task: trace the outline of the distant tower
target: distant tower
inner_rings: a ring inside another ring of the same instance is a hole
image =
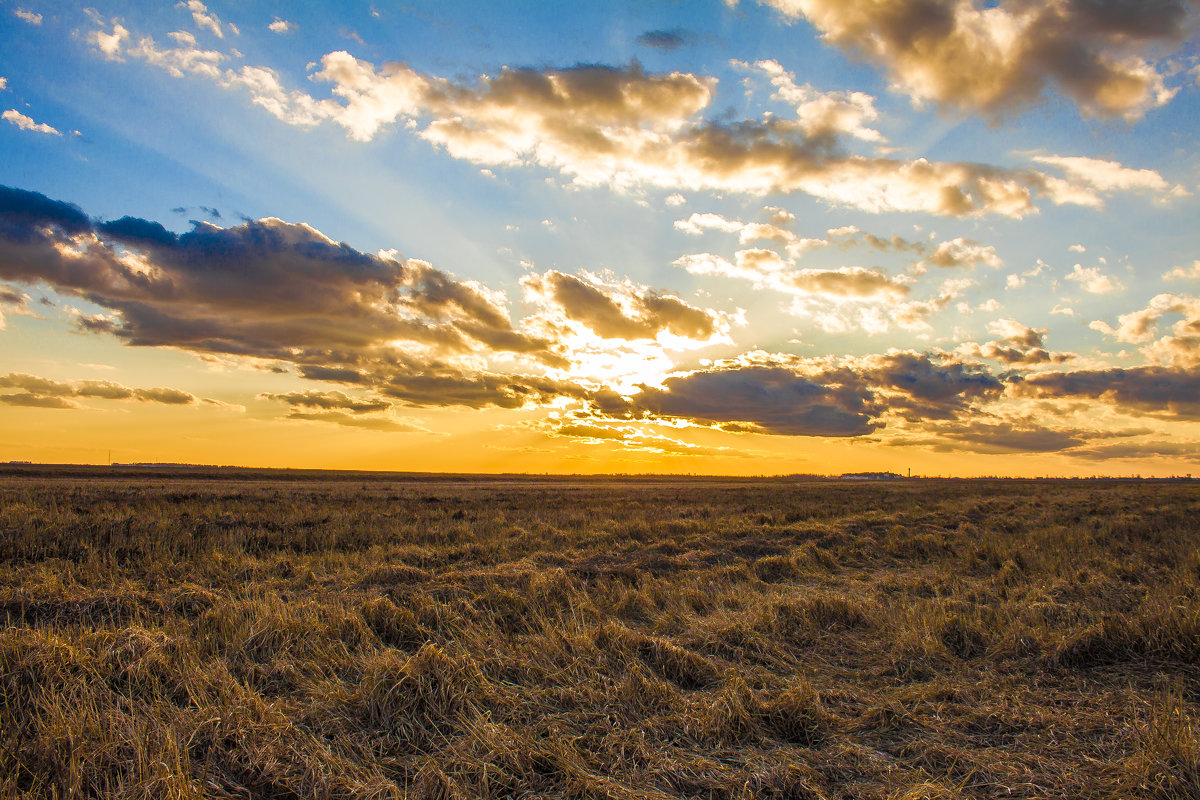
[[[911,467],[909,467],[907,471],[907,477],[910,478],[911,478]]]

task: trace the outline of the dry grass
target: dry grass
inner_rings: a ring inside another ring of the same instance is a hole
[[[8,470],[0,485],[0,796],[39,798],[905,798],[1200,798],[1200,489],[1189,483],[463,479],[305,474]]]

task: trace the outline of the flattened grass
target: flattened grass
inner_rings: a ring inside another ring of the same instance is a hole
[[[1200,700],[1200,490],[1189,483],[584,480],[454,480],[169,473],[142,478],[6,474],[0,490],[0,796],[171,798],[958,798],[1043,797],[1200,798],[1197,719]]]

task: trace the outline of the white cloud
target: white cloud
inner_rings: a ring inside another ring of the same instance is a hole
[[[676,207],[684,205],[687,201],[683,195],[678,193],[674,193],[667,196],[664,201],[667,206]]]
[[[1151,360],[1184,368],[1193,368],[1200,364],[1200,297],[1163,293],[1153,297],[1145,308],[1120,315],[1116,329],[1104,321],[1093,321],[1088,327],[1125,343],[1142,344],[1142,353]],[[1158,322],[1166,315],[1179,315],[1183,317],[1172,325],[1170,334],[1159,336]]]
[[[0,91],[6,90],[8,87],[8,82],[6,77],[0,76]]]
[[[1168,281],[1181,280],[1193,280],[1200,279],[1200,260],[1195,260],[1190,267],[1178,266],[1163,274],[1163,279]]]
[[[39,27],[43,22],[43,18],[42,14],[19,8],[13,11],[16,16],[28,23]]]
[[[1035,162],[1051,166],[1063,171],[1072,180],[1066,181],[1051,179],[1047,181],[1048,192],[1055,202],[1095,206],[1103,204],[1099,193],[1109,194],[1119,191],[1144,191],[1157,194],[1161,200],[1191,194],[1180,185],[1172,185],[1155,170],[1128,168],[1118,162],[1078,156],[1034,156]]]
[[[49,134],[60,136],[60,132],[50,125],[43,123],[36,123],[32,118],[13,109],[9,109],[0,114],[0,118],[4,119],[22,130],[45,134]]]
[[[268,25],[268,29],[273,32],[279,34],[284,34],[295,30],[296,26],[295,23],[277,17]]]
[[[1075,264],[1071,273],[1065,276],[1066,280],[1078,282],[1085,291],[1094,294],[1105,294],[1124,290],[1124,286],[1120,281],[1101,273],[1099,267],[1084,268],[1079,264]]]
[[[223,39],[224,35],[221,29],[221,22],[216,16],[210,12],[201,0],[186,0],[177,4],[176,8],[185,8],[190,11],[195,24],[198,28],[209,30],[216,36]]]
[[[121,52],[124,42],[130,38],[129,31],[119,23],[112,22],[112,33],[106,33],[101,30],[95,30],[88,34],[87,41],[95,46],[108,60],[123,60]]]
[[[141,38],[136,45],[127,51],[131,55],[163,69],[175,77],[182,77],[186,74],[194,74],[212,78],[220,78],[222,72],[219,65],[226,55],[216,50],[204,50],[196,46],[196,39],[191,33],[184,31],[176,31],[168,35],[182,46],[175,48],[159,48],[151,37]]]
[[[921,265],[930,264],[944,268],[962,266],[973,267],[980,263],[994,269],[1003,267],[1003,261],[997,253],[994,246],[986,245],[960,237],[939,244]]]
[[[879,115],[874,106],[874,97],[866,93],[853,91],[833,92],[820,92],[808,84],[801,86],[796,84],[794,74],[785,70],[779,63],[773,60],[757,61],[753,66],[767,75],[776,89],[773,97],[795,107],[799,126],[808,137],[842,133],[867,142],[882,143],[886,141],[880,132],[865,125],[878,119]]]

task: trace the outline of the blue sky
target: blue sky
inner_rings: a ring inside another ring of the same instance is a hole
[[[699,4],[191,3],[0,3],[0,61],[1,309],[0,442],[13,459],[95,461],[111,447],[125,460],[498,471],[822,472],[884,468],[959,474],[1184,474],[1195,460],[1200,383],[1196,3],[899,1],[883,14],[873,3],[802,0]]]

